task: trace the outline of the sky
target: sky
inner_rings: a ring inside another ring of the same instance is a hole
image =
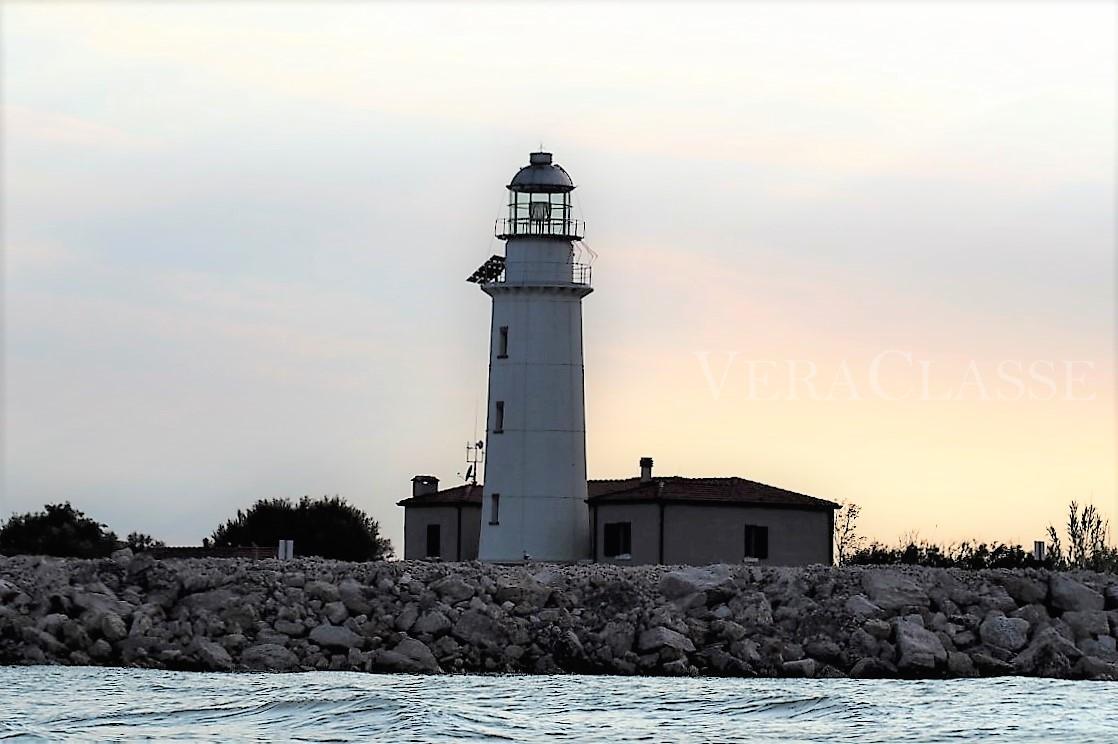
[[[1040,539],[1073,500],[1097,505],[1118,529],[1115,351],[1115,5],[1108,2],[673,4],[6,3],[2,6],[4,399],[2,517],[66,499],[123,535],[136,529],[175,544],[196,544],[222,521],[259,498],[340,495],[370,512],[400,551],[404,499],[416,473],[460,483],[466,445],[484,430],[489,298],[463,279],[501,246],[491,235],[511,176],[541,144],[574,176],[596,291],[584,301],[589,476],[628,477],[651,455],[658,475],[739,476],[862,507],[862,534],[891,543],[905,534],[938,541]]]

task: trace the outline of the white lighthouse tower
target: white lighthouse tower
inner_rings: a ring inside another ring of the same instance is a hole
[[[584,381],[581,300],[591,292],[589,267],[575,262],[574,242],[583,238],[583,224],[573,218],[571,199],[574,184],[565,170],[553,162],[551,153],[535,152],[509,183],[508,217],[497,220],[496,236],[505,241],[505,256],[493,256],[469,278],[492,298],[485,475],[479,559],[494,561],[544,560],[573,561],[589,557],[589,526],[586,467]]]

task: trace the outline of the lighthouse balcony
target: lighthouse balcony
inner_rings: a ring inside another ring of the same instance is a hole
[[[552,218],[517,217],[513,218],[501,218],[496,221],[495,228],[496,237],[503,240],[518,237],[552,238],[573,241],[583,240],[585,233],[585,221],[565,218]]]
[[[589,288],[591,284],[591,265],[572,261],[506,261],[504,256],[494,256],[490,258],[466,280],[481,285],[504,286],[541,286],[564,287],[576,286]]]

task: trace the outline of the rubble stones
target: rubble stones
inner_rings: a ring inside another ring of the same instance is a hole
[[[691,567],[410,562],[348,563],[309,558],[285,561],[234,559],[165,559],[121,553],[116,559],[89,560],[0,557],[0,664],[84,664],[234,671],[350,670],[419,673],[501,672],[832,677],[963,677],[1013,674],[1092,679],[1112,679],[1118,663],[1118,576],[1086,572],[970,571],[905,567],[795,568],[735,565]]]

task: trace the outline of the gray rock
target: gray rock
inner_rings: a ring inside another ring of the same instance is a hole
[[[129,564],[133,557],[133,552],[130,548],[126,547],[112,552],[110,555],[110,559],[119,566],[125,567]]]
[[[1048,591],[1047,583],[1040,580],[1012,574],[1007,574],[999,579],[1010,597],[1019,605],[1042,604],[1047,597]]]
[[[496,621],[485,613],[478,610],[468,610],[462,614],[453,627],[452,634],[461,641],[485,647],[492,647],[501,645],[504,639],[500,627]]]
[[[1103,610],[1105,602],[1103,595],[1063,574],[1055,573],[1050,576],[1049,583],[1050,600],[1053,607],[1066,611]]]
[[[339,601],[341,597],[339,588],[335,584],[320,580],[313,580],[306,582],[303,588],[304,593],[310,598],[319,600],[326,603]]]
[[[456,575],[451,575],[437,581],[430,585],[430,589],[451,603],[455,603],[467,600],[473,596],[475,592],[474,588],[468,584]]]
[[[1046,628],[1036,635],[1027,648],[1020,652],[1012,661],[1013,669],[1020,674],[1048,677],[1066,677],[1070,673],[1072,662],[1079,659],[1082,654],[1074,644],[1053,628]]]
[[[335,601],[324,604],[323,613],[329,622],[338,626],[347,619],[349,615],[345,605],[340,601]]]
[[[891,677],[896,674],[896,667],[882,659],[870,657],[860,659],[851,669],[849,676],[853,678],[866,679],[886,678]]]
[[[873,603],[885,610],[894,612],[906,608],[914,607],[918,608],[927,607],[930,601],[926,592],[908,577],[892,569],[870,569],[863,572],[861,581],[863,589]]]
[[[279,619],[274,622],[273,626],[276,632],[291,637],[302,637],[307,631],[306,627],[302,622],[289,620]]]
[[[1011,675],[1015,672],[1014,666],[1008,663],[983,652],[973,652],[970,656],[980,675],[984,677],[993,677]]]
[[[845,610],[850,614],[856,617],[868,617],[873,618],[880,617],[883,613],[882,608],[872,602],[863,594],[858,593],[852,596],[847,599],[844,605]]]
[[[961,652],[949,652],[947,660],[947,669],[951,677],[961,678],[977,676],[977,671],[971,658],[968,654]]]
[[[1074,666],[1073,672],[1076,676],[1091,680],[1097,680],[1118,681],[1118,664],[1090,656],[1082,656]]]
[[[283,646],[276,644],[267,643],[251,646],[243,651],[240,656],[240,663],[250,669],[260,671],[291,671],[299,666],[298,659],[295,654]]]
[[[678,632],[666,627],[660,626],[643,631],[640,635],[637,644],[638,652],[645,653],[667,647],[688,653],[695,651],[695,647],[690,639]]]
[[[808,658],[794,661],[786,661],[782,663],[782,669],[784,676],[791,677],[801,677],[808,678],[815,677],[817,669],[817,662],[812,659]]]
[[[1067,611],[1060,617],[1073,631],[1075,638],[1091,638],[1095,636],[1108,635],[1110,631],[1108,619],[1106,613],[1101,610],[1090,610],[1086,611]]]
[[[120,640],[128,636],[128,629],[121,617],[115,613],[111,612],[106,612],[101,615],[99,626],[101,633],[108,641],[112,642]]]
[[[419,617],[412,627],[412,632],[431,635],[440,635],[447,632],[451,629],[452,624],[445,614],[437,610],[430,610]]]
[[[230,671],[233,666],[232,658],[224,647],[214,642],[208,640],[196,639],[193,645],[193,652],[203,666],[212,671]]]
[[[1003,616],[990,614],[980,626],[979,635],[982,641],[988,645],[1012,651],[1016,651],[1026,646],[1028,642],[1029,624],[1026,620],[1019,618],[1010,618]]]
[[[676,599],[695,593],[704,592],[722,587],[729,583],[732,579],[728,567],[724,565],[716,565],[708,567],[690,567],[669,572],[663,575],[658,586],[660,593],[668,599]]]
[[[112,612],[123,617],[129,616],[134,609],[133,605],[101,592],[85,592],[77,591],[72,598],[74,606],[80,609],[97,613]]]
[[[903,671],[914,672],[928,671],[946,663],[947,653],[938,635],[912,622],[896,620],[893,626],[899,653],[898,668]]]
[[[239,596],[229,589],[221,588],[189,594],[180,599],[179,606],[194,614],[204,611],[208,613],[215,614],[227,609],[239,600]]]
[[[494,598],[498,603],[511,602],[519,613],[534,611],[546,605],[552,593],[552,589],[548,586],[532,577],[518,577],[514,579],[507,578],[500,581],[494,593]]]
[[[886,640],[892,635],[892,626],[885,620],[872,619],[866,621],[863,625],[863,629],[870,635],[879,640]]]
[[[365,587],[355,580],[347,578],[341,581],[338,586],[340,599],[348,611],[354,615],[368,615],[372,609],[372,605],[365,599]]]
[[[89,654],[93,659],[100,660],[105,660],[111,657],[112,653],[112,647],[105,639],[97,639],[89,648]]]
[[[360,648],[364,642],[363,637],[343,626],[338,626],[323,624],[314,628],[310,633],[310,639],[315,643],[326,648],[347,650],[351,648]]]
[[[394,627],[398,630],[405,632],[409,631],[418,619],[419,611],[418,606],[414,603],[408,603],[396,617],[394,623]]]

